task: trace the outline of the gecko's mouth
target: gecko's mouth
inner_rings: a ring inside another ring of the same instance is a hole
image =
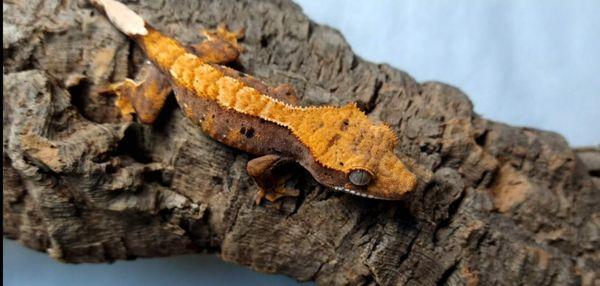
[[[373,199],[388,200],[388,199],[380,197],[378,197],[368,194],[352,190],[341,187],[333,187],[335,190],[344,192],[359,196]]]

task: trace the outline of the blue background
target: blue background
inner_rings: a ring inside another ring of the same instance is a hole
[[[478,113],[488,118],[516,125],[528,126],[559,132],[574,146],[595,145],[600,143],[600,20],[600,1],[563,1],[557,0],[525,1],[407,1],[381,0],[377,1],[299,0],[306,14],[318,23],[329,25],[340,30],[358,55],[370,61],[388,63],[413,75],[418,81],[437,80],[459,87],[470,96]],[[19,246],[16,242],[3,240],[4,285],[163,285],[167,282],[179,285],[292,285],[299,284],[288,277],[259,274],[248,269],[223,262],[214,256],[194,255],[167,258],[117,262],[109,265],[68,265],[55,262],[46,255]]]

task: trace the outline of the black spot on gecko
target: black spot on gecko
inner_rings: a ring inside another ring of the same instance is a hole
[[[342,122],[342,125],[340,126],[340,130],[345,131],[347,130],[349,125],[349,121],[348,119],[344,119]]]
[[[248,138],[252,138],[254,136],[255,132],[256,131],[252,128],[241,127],[240,131],[239,132]]]

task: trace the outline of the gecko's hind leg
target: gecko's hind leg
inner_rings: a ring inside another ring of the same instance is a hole
[[[300,194],[298,189],[290,188],[286,188],[285,184],[291,177],[290,173],[288,175],[277,178],[279,179],[277,183],[275,188],[271,191],[266,193],[265,197],[268,201],[273,202],[274,202],[283,197],[296,197]]]
[[[244,29],[239,29],[235,31],[229,30],[223,23],[216,28],[218,29],[202,30],[201,32],[207,39],[197,44],[192,45],[191,47],[197,56],[202,60],[209,63],[218,64],[226,64],[236,62],[243,49],[237,41],[243,37],[245,32]]]
[[[120,111],[123,118],[127,119],[131,119],[134,112],[143,124],[152,124],[158,116],[168,96],[172,89],[168,79],[155,67],[150,63],[146,63],[137,77],[137,81],[128,78],[123,81],[113,84],[108,87],[108,91],[116,94],[117,98],[115,104]]]
[[[284,164],[294,161],[290,158],[272,154],[271,155],[267,155],[253,159],[248,162],[247,167],[248,174],[257,182],[259,189],[255,202],[256,206],[265,198],[270,201],[274,202],[283,197],[290,196],[295,197],[299,195],[299,191],[296,189],[289,189],[284,186],[285,182],[289,179],[289,176],[278,176],[275,173],[276,168]]]

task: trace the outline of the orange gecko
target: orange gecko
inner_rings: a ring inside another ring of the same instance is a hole
[[[393,151],[397,141],[393,131],[384,124],[372,122],[354,103],[342,107],[326,106],[299,106],[296,102],[294,89],[287,85],[272,88],[253,77],[222,65],[236,60],[240,50],[238,42],[242,32],[230,32],[223,27],[206,33],[208,40],[192,47],[188,47],[154,29],[137,14],[121,3],[113,0],[91,0],[93,4],[106,15],[116,28],[139,44],[150,63],[145,68],[143,79],[137,82],[129,79],[111,86],[118,97],[116,104],[124,115],[135,114],[142,123],[149,124],[154,122],[168,95],[173,91],[180,107],[189,120],[200,127],[205,134],[226,145],[260,156],[248,162],[247,170],[260,187],[257,203],[264,197],[271,201],[287,195],[297,195],[297,191],[284,189],[273,175],[273,170],[282,163],[295,161],[305,168],[319,183],[332,189],[370,198],[395,200],[414,189],[417,183],[417,178]]]

